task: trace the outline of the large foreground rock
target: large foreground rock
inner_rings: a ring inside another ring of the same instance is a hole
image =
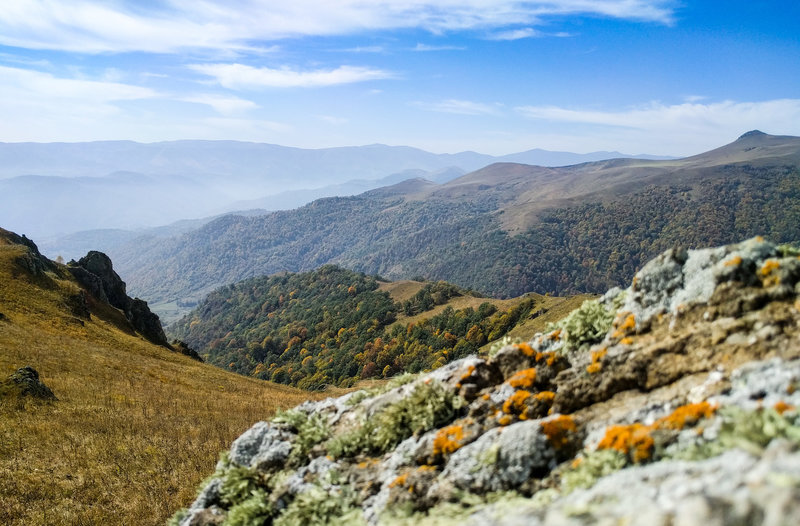
[[[798,251],[756,238],[736,245],[700,250],[670,250],[644,266],[626,290],[617,289],[589,302],[529,342],[505,346],[489,356],[466,358],[427,374],[398,381],[383,388],[302,405],[268,422],[260,422],[236,441],[190,509],[176,514],[174,521],[183,525],[224,524],[275,524],[534,525],[639,524],[668,525],[735,524],[793,525],[800,523],[800,267]]]

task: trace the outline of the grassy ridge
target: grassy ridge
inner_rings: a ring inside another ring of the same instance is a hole
[[[201,480],[212,471],[219,452],[254,422],[271,417],[277,409],[292,406],[316,395],[231,374],[153,345],[120,329],[114,310],[94,311],[90,321],[75,319],[69,308],[69,298],[79,290],[74,281],[53,274],[33,277],[15,262],[28,250],[20,245],[4,245],[0,238],[0,311],[6,319],[0,320],[0,377],[4,378],[20,366],[32,365],[60,400],[51,404],[2,398],[0,404],[0,524],[39,525],[64,524],[163,524],[173,511],[190,503]]]

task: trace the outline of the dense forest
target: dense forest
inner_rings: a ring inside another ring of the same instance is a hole
[[[525,299],[510,309],[500,310],[487,301],[476,308],[455,309],[449,305],[441,312],[412,323],[395,323],[399,314],[418,315],[461,295],[474,293],[443,282],[427,284],[407,300],[395,303],[387,292],[378,290],[379,284],[375,278],[331,265],[326,265],[313,272],[254,278],[220,288],[209,295],[193,312],[170,328],[170,333],[206,354],[209,362],[242,374],[309,389],[317,389],[328,385],[349,386],[361,379],[388,377],[401,372],[416,372],[441,366],[449,361],[474,353],[487,342],[501,338],[533,310],[535,299]]]

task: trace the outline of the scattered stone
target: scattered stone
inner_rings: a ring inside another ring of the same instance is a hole
[[[36,399],[48,401],[56,401],[57,399],[49,387],[40,381],[38,372],[30,366],[26,366],[18,369],[12,374],[2,383],[3,391],[10,392],[16,392],[17,396],[22,397],[29,396]]]

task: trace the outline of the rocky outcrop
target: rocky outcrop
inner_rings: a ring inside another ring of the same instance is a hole
[[[138,298],[130,298],[126,292],[126,284],[114,270],[110,258],[102,252],[91,251],[77,262],[71,261],[68,265],[68,269],[75,279],[97,300],[106,303],[121,310],[132,327],[136,331],[153,343],[171,348],[168,343],[158,316],[151,312],[145,301]]]
[[[0,384],[0,392],[7,394],[13,394],[19,397],[33,397],[31,398],[47,401],[55,401],[57,399],[51,389],[42,382],[39,377],[39,373],[31,366],[26,366],[18,369]]]
[[[171,342],[171,347],[176,351],[200,362],[204,362],[203,358],[193,349],[189,345],[182,341],[176,339]]]
[[[190,509],[177,513],[173,522],[185,525],[222,524],[369,524],[572,525],[597,524],[796,524],[800,511],[800,252],[756,238],[736,245],[700,250],[670,250],[644,266],[626,290],[615,289],[589,302],[529,341],[508,345],[486,356],[465,358],[425,375],[398,378],[384,387],[303,405],[256,425],[235,441]]]

